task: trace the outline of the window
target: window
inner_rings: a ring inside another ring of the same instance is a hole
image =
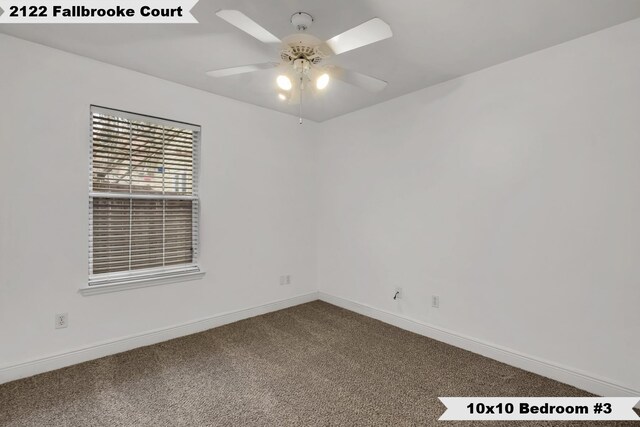
[[[198,195],[197,174],[200,127],[188,124],[92,106],[91,113],[90,185],[89,202],[89,287],[127,283],[139,283],[197,273],[198,239]]]

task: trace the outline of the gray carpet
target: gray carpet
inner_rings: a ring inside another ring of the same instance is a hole
[[[322,302],[317,301],[174,340],[85,363],[0,386],[0,426],[338,426],[481,425],[490,423],[437,422],[445,407],[436,398],[441,396],[589,396],[585,392],[442,343],[405,331]],[[582,423],[504,422],[500,425],[546,426],[557,425],[640,426],[636,422]]]

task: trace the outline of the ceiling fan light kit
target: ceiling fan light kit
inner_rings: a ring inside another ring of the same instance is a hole
[[[292,82],[291,81],[287,76],[283,75],[279,75],[276,80],[276,82],[279,88],[283,90],[287,91],[291,90],[292,86]]]
[[[328,58],[392,37],[393,34],[389,25],[379,18],[373,18],[324,42],[307,32],[315,20],[310,14],[301,11],[293,14],[290,19],[290,23],[298,33],[279,39],[240,11],[234,10],[219,10],[216,15],[230,24],[268,45],[280,44],[280,63],[272,62],[247,65],[210,71],[209,76],[219,78],[239,74],[254,72],[279,67],[282,71],[276,79],[276,87],[291,94],[277,93],[279,100],[299,105],[299,122],[302,123],[302,106],[303,92],[307,87],[307,83],[315,80],[315,89],[320,90],[326,89],[333,77],[371,92],[383,90],[388,83],[383,80],[337,66],[321,64]]]
[[[330,80],[330,76],[326,73],[318,77],[316,81],[316,85],[317,89],[321,90],[325,89],[328,85]]]

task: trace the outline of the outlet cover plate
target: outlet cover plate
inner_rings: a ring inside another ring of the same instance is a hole
[[[63,313],[59,314],[56,314],[55,319],[55,329],[60,329],[69,327],[68,326],[68,313]]]

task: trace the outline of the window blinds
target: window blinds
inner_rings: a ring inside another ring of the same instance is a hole
[[[133,275],[197,269],[198,223],[197,167],[200,127],[98,107],[91,107],[90,198],[89,217],[90,231],[89,266],[90,284],[102,283]]]

